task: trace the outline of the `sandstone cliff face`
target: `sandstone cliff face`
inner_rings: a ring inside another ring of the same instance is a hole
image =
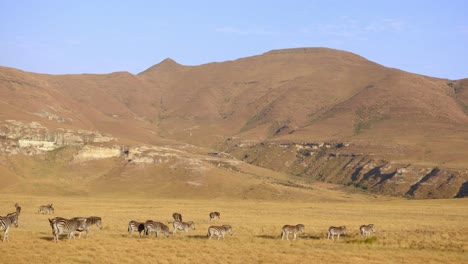
[[[409,164],[397,164],[377,158],[367,154],[355,153],[351,150],[347,150],[350,144],[342,143],[294,143],[282,144],[269,142],[234,142],[230,139],[225,146],[225,151],[246,162],[259,166],[295,175],[306,180],[316,180],[347,185],[351,185],[374,192],[398,196],[405,196],[415,198],[444,198],[463,197],[467,196],[466,186],[468,181],[468,171],[437,167],[426,167]]]
[[[42,154],[47,151],[49,151],[66,146],[83,146],[86,144],[111,142],[116,139],[108,136],[104,136],[97,132],[82,130],[73,130],[61,128],[57,129],[57,131],[50,131],[48,128],[37,122],[23,122],[15,120],[6,120],[0,123],[0,155],[9,155],[22,154],[31,155]]]

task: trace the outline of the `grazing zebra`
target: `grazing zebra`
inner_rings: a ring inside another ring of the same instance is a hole
[[[193,221],[183,222],[176,221],[174,222],[173,223],[173,228],[174,226],[173,234],[176,233],[177,230],[182,230],[186,232],[188,232],[188,229],[191,228],[194,230],[195,230],[195,225]]]
[[[9,241],[9,232],[10,228],[12,225],[16,227],[18,227],[18,218],[19,214],[16,212],[12,213],[11,213],[4,217],[0,216],[0,231],[4,231],[4,233],[3,242],[8,241]]]
[[[76,217],[69,220],[74,220],[83,221],[83,219],[86,219],[84,227],[85,228],[81,230],[77,230],[75,231],[79,231],[79,238],[81,238],[81,232],[86,231],[85,239],[86,238],[87,238],[90,229],[92,225],[96,225],[98,228],[102,230],[103,226],[102,225],[102,221],[101,217],[93,216],[86,218],[80,217]]]
[[[361,225],[360,228],[360,234],[361,238],[363,236],[369,237],[372,231],[373,232],[375,233],[375,228],[374,224],[370,224],[368,225]]]
[[[218,212],[212,212],[209,214],[210,220],[211,222],[211,220],[216,218],[220,219],[220,213]]]
[[[15,203],[15,206],[17,214],[19,215],[21,211],[21,208],[18,203]]]
[[[289,241],[289,234],[292,233],[293,233],[294,240],[296,240],[296,233],[301,232],[302,232],[303,235],[305,233],[304,228],[305,230],[305,226],[303,224],[299,224],[294,226],[290,225],[284,225],[282,229],[281,239],[283,240],[285,236]]]
[[[55,242],[58,242],[59,236],[60,234],[68,232],[68,239],[74,238],[74,232],[82,230],[80,231],[86,230],[86,224],[87,218],[78,217],[74,219],[66,219],[61,217],[57,217],[52,219],[48,219],[51,226],[54,239]]]
[[[159,237],[159,233],[161,232],[165,234],[168,238],[170,234],[169,231],[169,227],[164,224],[160,222],[156,222],[151,220],[147,220],[144,225],[145,227],[145,233],[146,235],[150,235],[151,232],[155,232],[156,233],[156,237]]]
[[[39,208],[38,213],[45,214],[53,214],[54,212],[53,204],[50,204],[46,205],[41,205]]]
[[[182,215],[179,213],[173,213],[173,215],[172,215],[174,220],[177,221],[181,222],[182,220]]]
[[[145,230],[145,224],[141,222],[138,222],[133,220],[129,222],[128,227],[129,236],[131,236],[133,231],[137,231],[139,232],[139,236],[141,239],[141,232]]]
[[[346,227],[344,226],[336,227],[333,226],[329,227],[327,239],[329,239],[331,235],[332,239],[333,240],[334,240],[334,236],[337,235],[339,241],[340,235],[346,235]]]
[[[211,226],[208,228],[208,232],[207,236],[210,240],[212,236],[216,235],[218,237],[218,241],[222,236],[223,240],[226,232],[230,234],[231,236],[233,235],[231,226],[229,225],[224,225],[220,226]]]

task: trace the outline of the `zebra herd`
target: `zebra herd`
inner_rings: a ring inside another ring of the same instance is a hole
[[[82,232],[86,232],[85,237],[87,239],[91,226],[96,225],[99,229],[103,229],[102,218],[97,216],[89,217],[75,217],[68,219],[61,217],[48,218],[52,230],[53,240],[57,243],[60,235],[66,233],[69,240],[75,237],[77,231],[80,239]],[[157,238],[161,232],[168,238],[171,233],[168,226],[161,222],[150,220],[144,222],[140,222],[132,220],[128,224],[128,236],[131,237],[134,231],[138,231],[140,239],[143,235],[149,236],[154,232]],[[0,231],[4,231],[3,242],[9,241],[9,231],[12,226],[18,227],[18,219],[21,212],[21,208],[17,202],[15,206],[16,211],[0,217]],[[175,220],[167,222],[173,225],[173,229],[172,234],[176,234],[177,230],[188,232],[189,229],[196,229],[194,221],[183,222],[181,213],[173,213],[172,217]],[[233,235],[232,228],[230,225],[212,226],[208,228],[207,238],[210,239],[214,236],[218,239],[225,238],[226,233]],[[282,229],[281,238],[289,240],[289,235],[293,234],[293,240],[296,240],[297,233],[305,234],[305,227],[302,223],[295,225],[284,225]],[[340,235],[346,235],[346,226],[340,226],[338,227],[332,226],[328,228],[327,239],[334,239],[335,235],[339,241]],[[371,233],[375,233],[375,224],[361,225],[359,231],[361,237],[369,237]],[[54,209],[52,204],[39,206],[38,214],[54,214]],[[210,221],[216,219],[220,219],[220,212],[211,212],[209,215]]]
[[[134,231],[138,231],[140,239],[142,236],[142,232],[148,236],[152,232],[154,232],[156,237],[159,237],[159,233],[163,233],[167,238],[170,234],[169,227],[161,222],[150,220],[143,222],[139,222],[132,219],[128,224],[128,229],[129,237],[131,237]],[[195,223],[192,221],[183,222],[181,213],[173,213],[172,218],[173,216],[174,221],[169,221],[168,223],[173,225],[173,229],[172,234],[174,234],[179,230],[187,232],[190,229],[196,230]],[[209,239],[214,235],[218,236],[218,241],[220,237],[224,238],[224,234],[227,232],[232,235],[232,228],[228,225],[221,226],[209,226],[207,236]],[[209,215],[210,221],[215,218],[220,219],[220,212],[211,212]]]

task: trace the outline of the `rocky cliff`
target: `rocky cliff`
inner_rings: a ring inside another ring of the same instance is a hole
[[[413,198],[448,198],[468,196],[466,185],[468,181],[468,171],[441,167],[433,167],[409,164],[399,164],[376,157],[371,154],[367,154],[355,152],[355,146],[345,143],[326,143],[322,142],[294,143],[260,142],[248,142],[229,139],[224,147],[225,151],[248,163],[278,171],[288,173],[307,181],[322,181],[355,186],[372,192],[398,196],[405,196]]]

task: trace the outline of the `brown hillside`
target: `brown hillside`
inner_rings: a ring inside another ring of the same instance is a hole
[[[124,72],[106,74],[50,75],[31,73],[0,66],[0,117],[4,125],[0,139],[5,153],[18,145],[21,139],[54,138],[61,131],[88,131],[79,133],[88,135],[81,142],[92,142],[90,134],[114,138],[107,146],[118,144],[122,149],[129,146],[156,145],[164,144],[177,148],[184,146],[182,142],[202,147],[232,152],[239,159],[250,153],[234,150],[233,146],[253,146],[258,143],[278,144],[331,142],[350,145],[347,155],[365,154],[367,163],[371,157],[393,163],[464,170],[468,169],[468,79],[454,81],[413,74],[385,67],[348,52],[324,48],[303,48],[271,51],[263,54],[231,61],[193,66],[181,65],[171,59],[167,59],[137,75]],[[250,163],[290,173],[289,165],[276,168],[279,164],[290,164],[279,154],[267,164],[259,164],[257,160],[245,160]],[[13,133],[12,125],[25,124],[38,121],[40,128],[32,123]],[[256,148],[256,155],[267,156],[266,149]],[[465,179],[461,176],[451,193]],[[345,183],[334,178],[325,181]],[[323,172],[340,171],[331,167]],[[9,169],[9,179],[15,179]],[[205,155],[210,150],[200,149]],[[356,161],[356,171],[361,163]],[[159,168],[154,171],[163,171],[167,169]],[[41,136],[33,134],[40,130]]]

